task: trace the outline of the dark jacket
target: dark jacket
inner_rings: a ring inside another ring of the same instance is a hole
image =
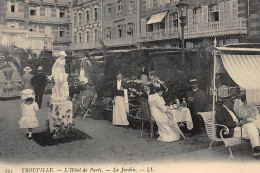
[[[46,85],[46,80],[47,82],[46,75],[42,73],[38,73],[34,75],[31,80],[32,85],[34,88],[35,92],[43,92]]]
[[[232,116],[230,114],[224,106],[221,106],[217,109],[215,117],[216,119],[216,123],[218,124],[227,126],[229,129],[229,133],[228,135],[224,135],[222,132],[224,138],[231,137],[233,137],[234,133],[234,128],[237,127],[235,120],[234,122]],[[223,127],[219,127],[218,125],[217,130],[217,137],[220,137],[220,132],[222,128],[223,130]],[[234,110],[231,110],[236,116],[239,122],[239,119],[235,113]]]
[[[117,90],[117,79],[114,83],[113,81],[112,90],[112,99],[114,99],[114,97],[119,96],[124,96],[124,91],[120,90]],[[127,89],[127,85],[126,82],[122,81],[121,83],[121,87],[125,89]]]
[[[191,112],[196,115],[197,115],[198,112],[205,112],[205,109],[207,105],[207,98],[206,94],[203,90],[199,89],[196,90],[198,91],[193,91],[191,90],[187,92],[186,96],[188,104],[188,108],[189,107]],[[189,102],[188,99],[190,97],[194,97],[194,101],[193,102]]]

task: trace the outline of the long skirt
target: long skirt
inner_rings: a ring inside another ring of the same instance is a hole
[[[114,100],[115,100],[115,105],[113,107],[113,119],[112,124],[115,125],[129,125],[129,123],[127,119],[126,107],[124,97],[120,96],[116,96]]]

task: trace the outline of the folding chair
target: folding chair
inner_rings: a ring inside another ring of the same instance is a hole
[[[92,110],[91,110],[93,105],[95,104],[97,98],[97,94],[95,94],[95,96],[91,99],[86,97],[82,99],[80,107],[84,113],[83,119],[84,118],[86,117],[90,115],[87,114],[90,113],[92,114]]]

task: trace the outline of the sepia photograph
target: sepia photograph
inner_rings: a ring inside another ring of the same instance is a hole
[[[260,166],[260,29],[260,0],[255,0],[0,0],[0,173],[176,173],[251,172],[259,172]]]

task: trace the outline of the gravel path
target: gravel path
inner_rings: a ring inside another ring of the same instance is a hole
[[[144,161],[154,161],[166,159],[169,159],[177,154],[194,151],[207,146],[209,141],[206,136],[187,140],[181,140],[176,142],[168,143],[159,142],[155,139],[150,139],[148,135],[140,139],[140,129],[125,129],[121,127],[112,126],[110,121],[104,120],[94,120],[91,118],[87,118],[83,119],[80,115],[75,118],[75,127],[91,136],[93,139],[80,140],[58,145],[42,147],[32,140],[28,140],[25,136],[25,129],[20,129],[18,123],[21,116],[21,109],[20,111],[21,100],[13,100],[11,101],[0,101],[0,108],[1,112],[0,117],[0,134],[1,138],[0,143],[0,161],[5,162],[17,163],[28,162],[55,163],[59,162],[64,163],[81,163],[86,162],[90,163],[111,162],[126,162],[128,163]],[[41,127],[34,129],[34,133],[46,130],[45,121],[47,118],[47,109],[46,104],[49,99],[49,95],[44,95],[42,109],[38,111],[37,116]]]

